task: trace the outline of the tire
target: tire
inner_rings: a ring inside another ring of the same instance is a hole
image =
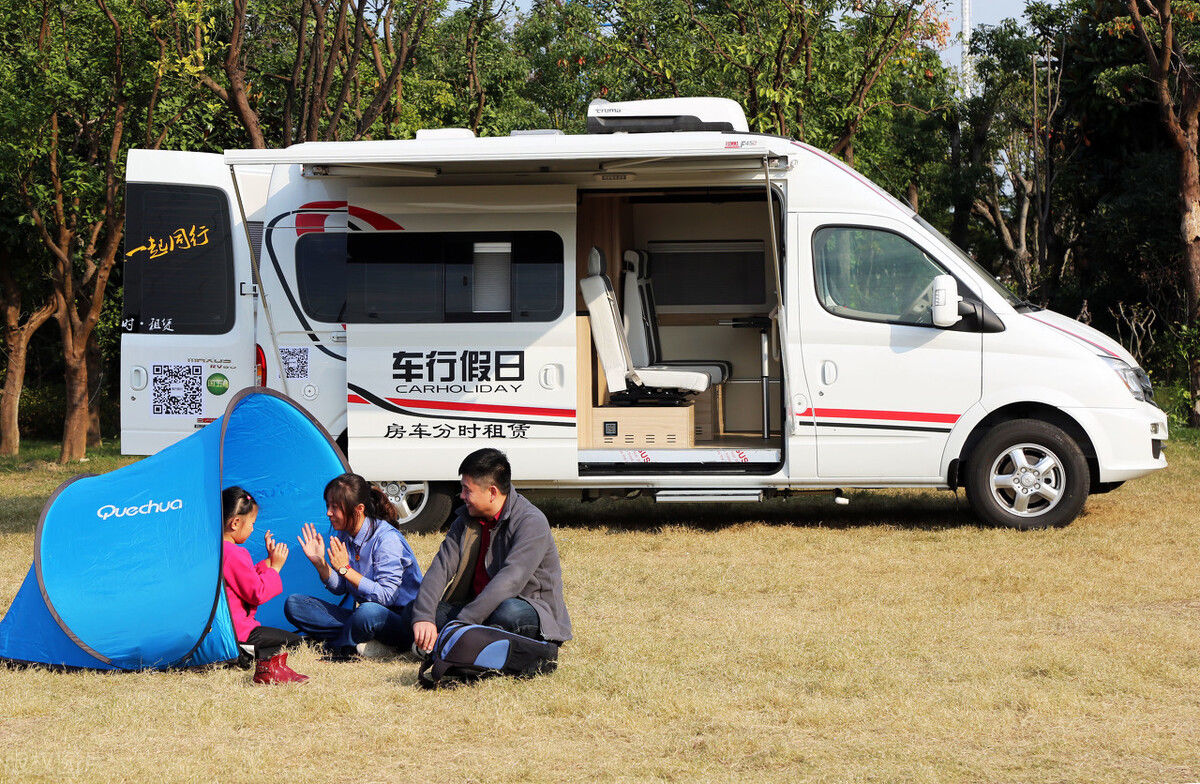
[[[1077,443],[1060,428],[1043,421],[1026,419],[1009,421],[996,426],[983,437],[968,458],[967,475],[967,495],[972,508],[980,519],[989,524],[1019,529],[1035,529],[1065,526],[1074,520],[1082,509],[1090,490],[1090,476],[1086,460]]]
[[[396,526],[401,532],[419,534],[439,531],[447,521],[454,506],[454,497],[451,486],[443,483],[388,481],[379,483],[381,488],[400,513]]]

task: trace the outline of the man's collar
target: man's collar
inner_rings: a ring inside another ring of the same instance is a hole
[[[511,506],[514,492],[511,492],[506,496],[505,501],[500,510],[494,517],[485,519],[485,518],[472,517],[472,519],[489,528],[494,527],[503,521],[509,519],[511,512]]]
[[[514,498],[516,494],[515,490],[510,489],[509,493],[506,496],[505,501],[496,517],[497,522],[508,519],[511,514],[511,510]]]

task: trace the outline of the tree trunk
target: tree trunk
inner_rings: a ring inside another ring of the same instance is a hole
[[[1200,325],[1200,164],[1195,143],[1196,130],[1194,126],[1188,129],[1188,137],[1193,143],[1180,152],[1179,193],[1181,216],[1181,231],[1185,246],[1185,275],[1187,294],[1187,318],[1192,325]],[[1194,427],[1200,426],[1200,356],[1192,356],[1190,360],[1189,386],[1193,405],[1189,414],[1189,424]]]
[[[22,332],[19,340],[7,340],[8,361],[3,390],[0,394],[0,456],[14,456],[19,453],[20,439],[18,420],[20,395],[22,391],[25,372],[29,333]]]
[[[1185,277],[1187,288],[1187,308],[1189,320],[1196,321],[1200,316],[1200,162],[1197,158],[1197,153],[1194,148],[1184,152],[1180,157],[1180,176],[1179,194],[1181,214],[1181,231],[1185,246]]]
[[[19,421],[19,407],[26,367],[28,346],[33,335],[54,314],[54,301],[49,300],[31,314],[24,324],[20,324],[21,306],[21,297],[15,280],[6,267],[0,274],[4,295],[4,346],[7,357],[7,366],[3,389],[0,393],[0,455],[13,456],[18,455],[20,444]],[[12,258],[4,258],[4,264],[9,264]]]
[[[100,398],[103,392],[102,388],[105,368],[96,333],[93,329],[87,340],[87,356],[89,419],[87,437],[87,446],[92,448],[103,446],[100,418]]]
[[[86,341],[81,341],[72,334],[68,315],[60,318],[60,326],[63,330],[65,396],[66,404],[61,451],[58,462],[63,464],[84,459],[86,453],[89,419]]]
[[[970,216],[975,194],[972,181],[971,188],[965,187],[963,180],[964,163],[963,156],[962,121],[956,110],[951,116],[950,130],[951,158],[951,170],[953,174],[953,216],[949,238],[957,247],[965,249],[968,244],[968,233],[970,225]]]

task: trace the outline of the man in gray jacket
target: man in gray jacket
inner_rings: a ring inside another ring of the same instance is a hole
[[[432,649],[439,629],[451,620],[496,626],[525,636],[560,643],[572,638],[570,620],[564,603],[559,555],[545,515],[511,487],[511,467],[503,451],[485,447],[468,455],[460,465],[462,506],[426,574],[411,609],[415,644],[422,652]]]

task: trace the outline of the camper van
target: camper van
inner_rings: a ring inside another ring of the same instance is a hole
[[[343,445],[355,470],[380,484],[401,510],[405,530],[436,530],[450,511],[462,457],[483,445],[504,449],[523,488],[651,496],[659,502],[737,502],[802,491],[894,487],[964,489],[977,516],[990,523],[1024,529],[1065,525],[1078,515],[1087,497],[1166,466],[1167,422],[1137,361],[1115,341],[1079,322],[1020,300],[910,209],[841,161],[792,139],[749,132],[741,107],[725,99],[699,98],[591,104],[584,135],[534,129],[486,139],[462,129],[423,129],[411,140],[301,143],[281,150],[230,150],[222,154],[134,150],[128,156],[122,357],[122,451],[152,454],[219,417],[233,391],[268,386],[300,402]]]

